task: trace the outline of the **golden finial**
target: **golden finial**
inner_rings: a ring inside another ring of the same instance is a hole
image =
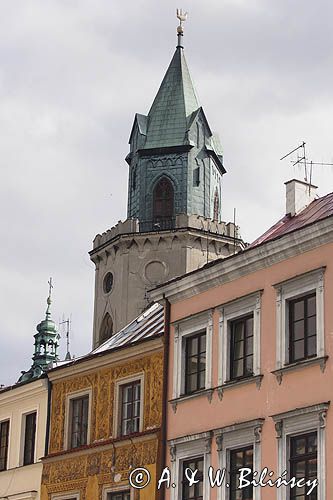
[[[183,29],[183,23],[187,20],[188,14],[188,12],[183,12],[183,10],[181,9],[177,9],[176,14],[176,15],[180,22],[179,26],[177,27],[177,31],[178,35],[183,35],[184,30]]]

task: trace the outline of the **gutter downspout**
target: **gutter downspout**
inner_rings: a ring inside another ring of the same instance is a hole
[[[47,456],[49,447],[49,440],[50,428],[51,408],[51,400],[52,388],[52,384],[48,378],[47,376],[48,386],[48,394],[47,411],[46,430],[45,443],[45,447],[44,456]]]
[[[170,303],[163,293],[164,303],[164,351],[163,374],[163,382],[162,405],[162,417],[161,434],[160,465],[157,477],[157,481],[160,478],[163,470],[166,466],[167,458],[167,420],[168,398],[168,375],[169,353],[170,322]],[[157,491],[159,500],[165,500],[165,485],[163,485],[161,489]]]

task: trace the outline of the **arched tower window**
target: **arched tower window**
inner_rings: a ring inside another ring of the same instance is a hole
[[[162,177],[156,185],[153,192],[153,221],[162,224],[172,220],[174,213],[174,191],[173,186],[170,180],[166,177]]]
[[[106,313],[104,317],[100,328],[99,343],[101,344],[111,337],[113,333],[113,322],[111,317],[109,313]]]
[[[219,218],[219,196],[217,188],[215,191],[214,197],[213,214],[213,218],[214,220],[218,220]]]

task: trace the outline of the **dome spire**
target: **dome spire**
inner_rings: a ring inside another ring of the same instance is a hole
[[[188,13],[187,12],[183,12],[182,9],[177,9],[176,14],[176,15],[180,22],[179,26],[177,28],[177,33],[178,41],[177,48],[183,48],[182,42],[182,38],[184,33],[183,23],[187,20]]]
[[[34,336],[35,341],[34,344],[35,350],[32,359],[33,363],[31,367],[27,372],[23,371],[21,376],[17,382],[29,381],[28,380],[37,378],[47,370],[49,364],[58,358],[57,353],[59,336],[57,333],[57,329],[55,324],[51,317],[50,307],[52,302],[51,298],[53,286],[52,279],[51,277],[48,282],[49,288],[49,293],[47,299],[47,307],[45,315],[45,319],[40,322],[37,326],[37,332]]]
[[[50,310],[50,306],[52,302],[51,298],[53,286],[52,282],[52,278],[51,276],[48,282],[49,288],[49,294],[47,300],[47,306],[46,315],[46,319],[51,316]]]

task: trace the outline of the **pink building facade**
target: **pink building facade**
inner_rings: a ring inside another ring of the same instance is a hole
[[[242,252],[171,281],[152,292],[152,299],[163,301],[170,310],[169,355],[167,389],[168,399],[166,417],[167,446],[165,464],[170,469],[172,486],[165,491],[166,498],[172,500],[291,500],[295,499],[328,500],[333,499],[333,418],[330,406],[333,390],[333,194],[317,199],[304,208],[296,191],[303,188],[301,182],[287,183],[287,215],[259,239]],[[272,475],[261,478],[264,484],[282,477],[286,480],[305,478],[295,486],[246,486],[245,480],[257,480],[265,466]],[[225,474],[221,485],[213,487],[210,480],[219,471]],[[185,475],[191,476],[191,470],[197,470],[192,487]],[[244,476],[247,469],[258,472],[254,477]],[[240,483],[240,469],[244,480]]]

